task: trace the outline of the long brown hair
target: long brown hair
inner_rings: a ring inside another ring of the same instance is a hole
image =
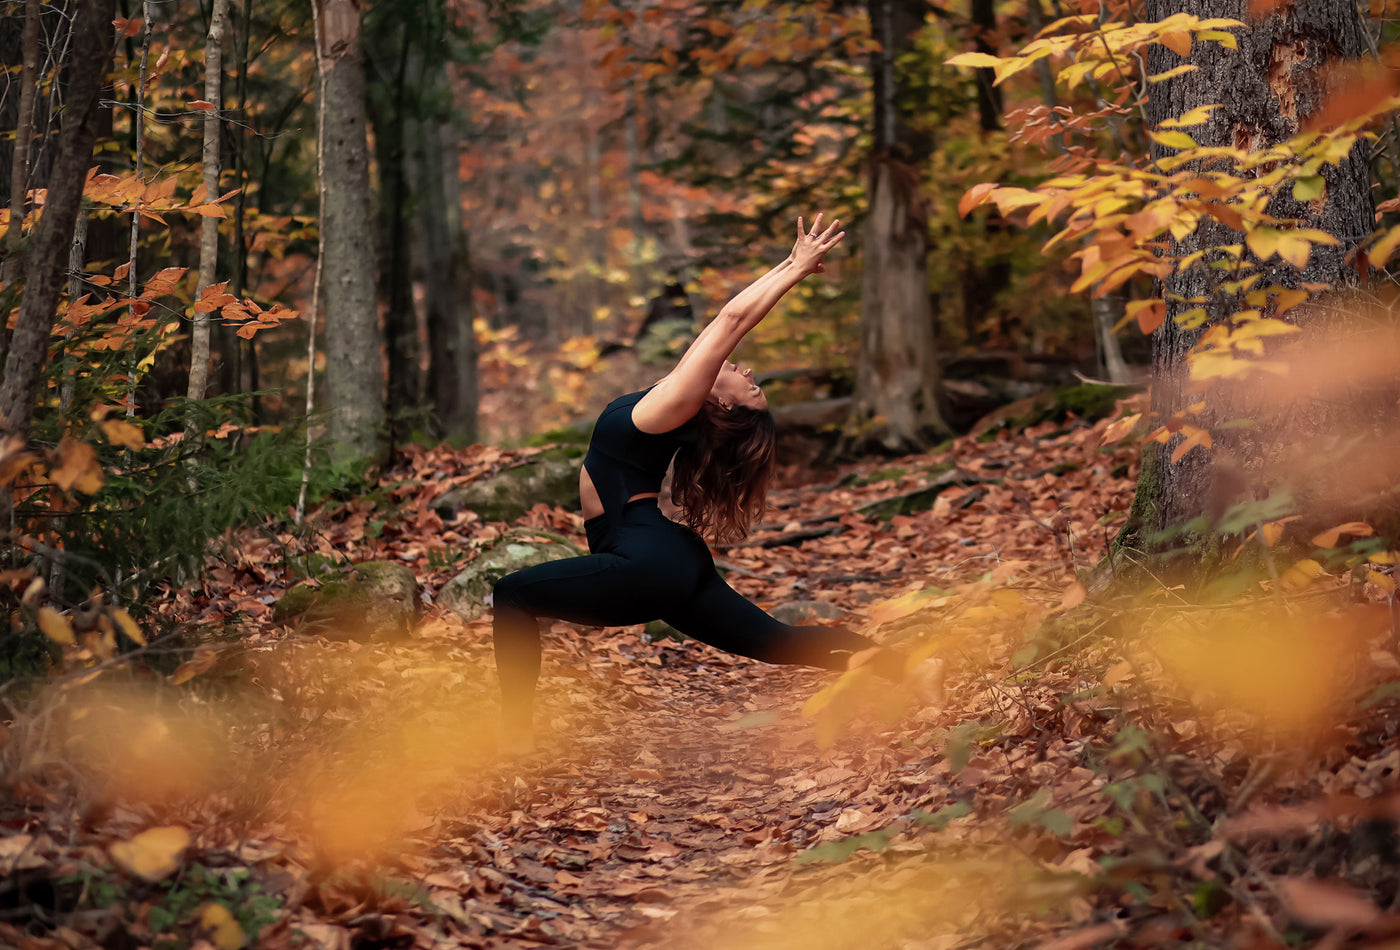
[[[721,544],[743,539],[764,511],[769,482],[774,468],[776,432],[771,412],[738,405],[725,410],[708,403],[698,417],[699,434],[695,442],[682,448],[675,458],[671,488],[672,500],[681,510],[685,521],[693,530]]]

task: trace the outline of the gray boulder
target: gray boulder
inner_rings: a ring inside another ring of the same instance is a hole
[[[374,561],[355,565],[347,572],[326,575],[295,585],[274,605],[272,617],[278,623],[295,623],[300,629],[340,641],[394,640],[406,637],[416,619],[419,601],[416,577],[408,567],[394,562]]]
[[[452,521],[463,508],[476,512],[483,521],[510,521],[522,515],[539,502],[568,509],[580,507],[579,473],[583,451],[575,446],[565,446],[544,451],[496,474],[446,492],[434,502],[434,509],[444,521]]]
[[[467,620],[475,620],[489,611],[486,599],[499,578],[520,569],[551,561],[582,555],[588,553],[564,537],[532,529],[513,529],[484,551],[463,571],[445,585],[434,600],[437,604],[453,611]],[[540,542],[535,538],[548,538]]]

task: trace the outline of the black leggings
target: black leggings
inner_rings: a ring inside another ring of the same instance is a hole
[[[505,716],[511,721],[528,723],[541,663],[541,647],[537,618],[544,617],[595,626],[625,626],[661,619],[685,635],[728,652],[776,664],[796,664],[843,671],[851,655],[878,645],[842,627],[784,625],[731,589],[717,573],[707,546],[697,533],[662,516],[653,498],[628,503],[614,525],[604,515],[585,522],[591,554],[532,566],[502,578],[494,587],[494,642]],[[893,680],[903,676],[903,657],[883,649],[873,660],[874,671]]]

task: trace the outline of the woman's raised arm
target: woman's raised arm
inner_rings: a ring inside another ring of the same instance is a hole
[[[797,223],[797,240],[788,258],[745,288],[725,305],[694,341],[672,372],[662,379],[633,409],[633,423],[643,431],[664,432],[683,424],[701,409],[724,363],[746,334],[761,322],[779,299],[810,274],[824,272],[824,256],[843,239],[845,231],[838,231],[840,220],[834,220],[823,232],[820,213],[808,232],[800,216]]]

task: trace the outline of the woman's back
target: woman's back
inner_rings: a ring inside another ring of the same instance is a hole
[[[616,518],[626,503],[638,497],[654,497],[658,494],[667,469],[676,452],[687,443],[694,441],[696,425],[694,418],[666,433],[646,433],[637,428],[632,419],[632,409],[647,392],[639,391],[614,399],[598,417],[580,478],[585,519],[606,513],[611,518]],[[594,501],[601,510],[590,510]]]

